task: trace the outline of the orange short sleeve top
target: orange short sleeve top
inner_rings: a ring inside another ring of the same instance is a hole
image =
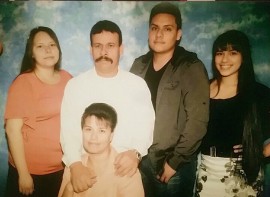
[[[5,114],[4,116],[5,120],[19,118],[23,119],[23,123],[22,132],[24,143],[26,161],[31,174],[39,174],[39,175],[51,173],[63,169],[62,162],[62,152],[60,144],[60,111],[62,99],[64,93],[64,89],[68,81],[72,76],[67,72],[61,69],[60,73],[61,79],[57,84],[49,85],[51,84],[46,84],[39,80],[34,73],[27,73],[19,75],[12,83],[9,89],[6,106]],[[11,155],[9,154],[9,163],[14,166],[14,163]]]

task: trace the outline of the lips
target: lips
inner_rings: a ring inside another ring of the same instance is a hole
[[[233,66],[227,65],[220,65],[220,68],[226,70],[231,68]]]
[[[165,44],[165,42],[159,41],[154,41],[155,44]]]
[[[47,56],[49,57],[45,57],[44,59],[54,59],[54,56]]]
[[[89,145],[99,145],[99,143],[97,142],[88,142]]]

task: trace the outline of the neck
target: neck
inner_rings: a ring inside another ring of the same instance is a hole
[[[54,84],[58,82],[59,80],[59,74],[58,72],[53,69],[55,68],[38,68],[36,67],[33,72],[40,81],[47,84]]]
[[[111,151],[111,147],[109,146],[104,152],[95,154],[89,153],[88,152],[88,157],[87,166],[91,166],[95,168],[96,173],[102,173],[102,171],[108,167],[106,167],[108,164],[108,160],[110,156]]]
[[[54,68],[40,68],[36,67],[34,70],[35,74],[39,75],[40,76],[45,76],[52,77],[55,73],[55,72]]]
[[[221,82],[220,86],[221,84],[221,86],[230,87],[237,87],[238,81],[238,76],[234,75],[226,77],[222,77]]]
[[[105,161],[107,161],[107,159],[109,156],[111,152],[111,147],[109,146],[108,148],[101,153],[94,154],[92,153],[88,153],[88,157],[91,162],[91,163],[95,163],[97,164],[101,163]]]
[[[220,99],[224,99],[232,97],[236,95],[237,93],[237,88],[238,82],[237,80],[233,80],[225,77],[223,78],[222,78],[219,89],[218,90],[218,86],[217,81],[212,82],[210,85],[210,97],[213,98]]]
[[[98,76],[106,78],[110,78],[115,77],[118,73],[118,69],[110,70],[111,71],[99,69],[95,68],[97,69],[95,69]]]
[[[158,53],[154,52],[153,59],[153,65],[155,70],[157,71],[163,68],[170,59],[172,58],[173,54],[174,51],[168,51],[170,52],[162,53]]]

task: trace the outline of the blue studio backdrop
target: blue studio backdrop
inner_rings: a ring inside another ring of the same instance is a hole
[[[119,1],[111,2],[101,1],[97,2],[91,1],[9,1],[11,2],[0,2],[0,43],[3,47],[3,51],[0,57],[0,195],[3,197],[8,166],[8,150],[5,136],[4,123],[3,118],[8,87],[19,71],[21,62],[23,55],[27,37],[31,29],[37,26],[47,26],[53,29],[56,33],[59,39],[63,55],[62,67],[75,76],[93,66],[93,62],[89,53],[89,32],[91,28],[97,21],[106,19],[114,21],[120,26],[123,35],[124,53],[121,58],[120,65],[124,70],[129,70],[134,59],[148,51],[147,38],[149,13],[151,9],[159,1]],[[270,87],[270,18],[269,14],[270,6],[270,2],[201,2],[172,2],[180,8],[182,14],[183,24],[182,30],[183,36],[180,44],[188,50],[196,52],[205,65],[210,79],[212,75],[211,70],[211,50],[214,39],[220,34],[230,29],[236,29],[244,31],[249,37],[251,43],[254,63],[257,80]]]

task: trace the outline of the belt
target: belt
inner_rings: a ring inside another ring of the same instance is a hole
[[[237,158],[239,154],[233,152],[233,150],[227,151],[221,150],[217,148],[214,146],[210,147],[208,149],[206,148],[200,152],[202,153],[202,154],[214,157],[218,157],[233,158]]]

